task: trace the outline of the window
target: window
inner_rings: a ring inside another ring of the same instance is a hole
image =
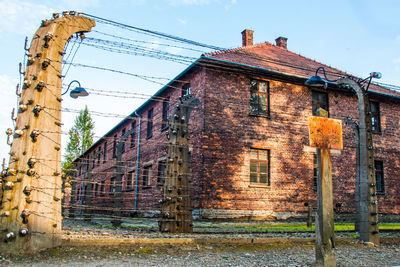
[[[110,194],[114,194],[116,191],[116,177],[112,177],[110,180]]]
[[[182,96],[185,96],[191,94],[191,88],[190,83],[185,84],[182,88]]]
[[[135,146],[135,142],[136,130],[136,121],[133,121],[131,125],[130,140],[131,138],[130,142],[130,146],[131,148]]]
[[[150,186],[150,182],[151,174],[152,165],[148,165],[143,168],[143,181],[142,185],[145,186],[143,187]]]
[[[127,180],[126,189],[128,190],[133,189],[133,182],[135,174],[135,171],[130,171],[132,172],[128,172]]]
[[[315,116],[320,116],[319,112],[319,108],[321,108],[325,110],[329,113],[328,98],[328,94],[323,92],[316,91],[312,91],[312,115]]]
[[[250,83],[250,113],[254,115],[262,115],[269,116],[270,114],[270,109],[269,104],[270,100],[269,93],[269,82],[265,81],[261,81],[253,80]]]
[[[164,161],[159,161],[158,166],[158,167],[157,184],[160,185],[164,184],[166,176],[166,161],[162,160]]]
[[[99,166],[101,162],[101,149],[99,146],[98,151],[97,157],[98,163]]]
[[[80,198],[80,189],[79,187],[76,191],[75,201],[76,200],[77,202]]]
[[[313,187],[315,191],[317,190],[318,176],[318,167],[317,154],[314,154],[313,157]]]
[[[102,182],[101,180],[100,193],[102,195],[106,194],[105,193],[105,180],[103,180]]]
[[[383,193],[385,192],[384,187],[384,179],[383,166],[383,162],[381,161],[375,161],[375,169],[376,183],[377,193]]]
[[[113,146],[113,158],[116,158],[116,154],[117,144],[117,135],[114,135]]]
[[[125,151],[125,146],[126,138],[125,140],[124,136],[126,132],[126,129],[124,129],[126,128],[122,129],[121,135],[121,139],[120,142],[122,143],[121,146],[121,153],[124,153]]]
[[[166,130],[168,127],[168,121],[169,105],[169,100],[165,100],[166,101],[163,101],[162,118],[161,131]]]
[[[259,183],[263,184],[270,185],[270,170],[269,172],[270,166],[270,159],[270,152],[269,150],[257,149],[251,149],[250,152],[250,182],[253,183]]]
[[[379,103],[377,102],[370,102],[371,113],[372,119],[372,132],[376,133],[380,133],[381,132],[380,117],[380,112]]]
[[[153,121],[153,109],[151,109],[148,111],[147,126],[147,137],[148,139],[152,137]]]
[[[103,153],[103,163],[105,163],[107,158],[107,142],[104,142]]]

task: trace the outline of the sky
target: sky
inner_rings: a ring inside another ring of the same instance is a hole
[[[11,118],[11,110],[17,107],[17,98],[14,90],[20,79],[18,64],[24,60],[24,46],[26,35],[28,39],[28,46],[42,19],[51,19],[52,13],[73,10],[126,24],[169,34],[224,48],[235,48],[241,46],[241,30],[250,29],[254,31],[254,43],[272,42],[279,36],[288,37],[288,49],[302,55],[361,77],[367,77],[371,71],[380,71],[383,76],[381,82],[400,86],[400,21],[397,16],[400,9],[400,1],[394,0],[373,1],[369,0],[304,1],[292,0],[271,1],[261,0],[61,0],[54,1],[45,0],[0,0],[0,63],[0,159],[9,158],[5,130],[14,127]],[[66,50],[69,61],[76,63],[116,70],[130,73],[130,75],[73,66],[69,69],[64,66],[64,91],[71,81],[78,80],[83,87],[94,89],[89,97],[74,99],[64,97],[63,108],[79,110],[87,106],[89,111],[102,112],[101,116],[92,115],[95,122],[95,136],[101,137],[120,121],[121,117],[114,114],[128,115],[146,100],[138,98],[138,94],[151,95],[186,68],[185,64],[141,56],[112,53],[92,47],[71,42]],[[139,41],[146,47],[159,49],[175,55],[185,55],[197,58],[203,53],[212,50],[199,47],[190,47],[200,51],[188,51],[181,47],[185,45],[98,23],[86,37],[120,41],[134,40]],[[77,112],[63,112],[62,119],[64,125],[62,130],[66,133],[72,125]],[[148,82],[131,74],[163,78]],[[115,97],[117,91],[123,91],[125,97]],[[63,134],[62,148],[64,151],[67,138]],[[105,118],[104,113],[111,114]]]

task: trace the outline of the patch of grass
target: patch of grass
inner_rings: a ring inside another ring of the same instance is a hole
[[[219,223],[221,224],[205,225],[195,225],[194,228],[207,229],[205,228],[213,229],[213,231],[226,231],[249,232],[300,232],[298,231],[315,232],[315,225],[308,227],[303,223],[287,223],[259,224],[261,223],[254,224],[248,223],[244,224],[237,223],[239,224],[229,224]],[[354,231],[354,223],[336,223],[334,227],[335,227],[335,231]]]
[[[397,230],[400,230],[400,223],[380,223],[379,225],[379,229]]]

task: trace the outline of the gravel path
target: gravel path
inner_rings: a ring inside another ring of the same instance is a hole
[[[86,248],[66,247],[48,250],[35,255],[16,258],[0,259],[0,266],[116,266],[234,266],[310,266],[314,260],[314,249],[312,245],[299,246],[295,247],[290,244],[285,245],[257,245],[235,246],[185,246],[173,247],[169,246],[147,247],[94,247]],[[359,244],[340,245],[336,248],[337,266],[400,266],[400,244],[385,244],[376,249]]]
[[[55,266],[59,267],[67,266],[180,266],[310,266],[315,260],[313,242],[293,243],[295,239],[315,237],[313,232],[284,232],[280,233],[266,232],[259,233],[243,232],[233,234],[225,233],[215,234],[203,231],[201,226],[208,226],[208,223],[197,223],[200,233],[190,234],[162,234],[156,231],[156,221],[142,220],[134,220],[126,227],[114,229],[103,222],[92,223],[73,221],[65,221],[63,226],[64,232],[64,239],[94,239],[177,238],[189,238],[206,240],[214,238],[232,239],[251,238],[282,238],[288,241],[260,245],[256,244],[238,245],[210,245],[211,243],[199,243],[206,245],[142,246],[129,245],[116,247],[63,247],[47,250],[31,256],[5,257],[0,253],[0,266]],[[358,243],[353,232],[341,232],[336,234],[337,238],[344,237],[352,241],[339,242],[336,249],[337,266],[400,266],[400,243],[385,243],[378,247],[370,247]],[[390,237],[394,239],[386,238],[386,242],[399,240],[400,232],[380,233],[380,237]],[[230,231],[230,227],[225,227],[217,230],[226,229]]]

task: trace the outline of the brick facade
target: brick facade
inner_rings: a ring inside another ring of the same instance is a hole
[[[166,132],[161,130],[163,103],[157,99],[169,99],[169,115],[182,92],[181,88],[190,83],[191,93],[200,100],[200,105],[193,110],[190,122],[190,131],[192,183],[192,202],[195,215],[205,218],[236,218],[285,219],[305,215],[308,205],[316,206],[316,192],[314,188],[314,154],[308,147],[308,119],[312,114],[312,89],[304,85],[305,79],[321,64],[313,61],[315,66],[309,66],[309,70],[300,77],[296,70],[283,73],[253,64],[254,58],[250,57],[245,65],[246,54],[239,54],[238,60],[233,60],[228,49],[224,54],[218,52],[204,56],[183,72],[167,86],[156,93],[156,97],[142,105],[136,112],[142,117],[141,124],[140,154],[138,174],[136,165],[138,141],[139,118],[133,112],[130,118],[124,120],[97,142],[76,161],[77,173],[73,201],[80,201],[83,172],[79,170],[87,165],[84,160],[100,153],[100,159],[92,169],[90,179],[85,173],[85,179],[97,182],[92,193],[92,205],[103,208],[106,213],[108,207],[113,209],[111,178],[115,177],[116,159],[112,157],[115,136],[118,144],[123,130],[128,133],[134,120],[136,124],[134,147],[129,136],[122,155],[123,169],[123,212],[129,216],[136,212],[147,215],[159,213],[160,186],[157,182],[159,164],[165,159],[167,143]],[[399,97],[396,92],[387,98],[378,93],[387,89],[374,85],[375,94],[371,93],[371,100],[379,102],[381,133],[374,133],[375,158],[383,162],[384,192],[378,196],[380,213],[400,215],[399,183],[400,175],[400,138],[398,134],[400,105]],[[344,150],[332,157],[334,206],[337,213],[352,213],[354,209],[354,195],[356,166],[354,130],[343,122],[343,134]],[[329,117],[343,120],[348,117],[358,120],[357,99],[353,93],[332,87],[325,91],[328,97]],[[269,114],[261,116],[250,114],[250,83],[253,79],[269,83]],[[250,152],[251,148],[268,151],[268,183],[250,183]],[[267,48],[276,50],[288,59],[311,61],[284,49],[268,44]],[[147,138],[147,115],[153,109],[153,129],[151,138]],[[150,172],[148,184],[143,185],[143,171],[146,167]],[[135,196],[136,174],[138,178],[136,205],[135,211]],[[104,145],[107,141],[107,154],[104,162]],[[260,49],[257,44],[247,49]],[[133,185],[127,186],[129,180]]]

